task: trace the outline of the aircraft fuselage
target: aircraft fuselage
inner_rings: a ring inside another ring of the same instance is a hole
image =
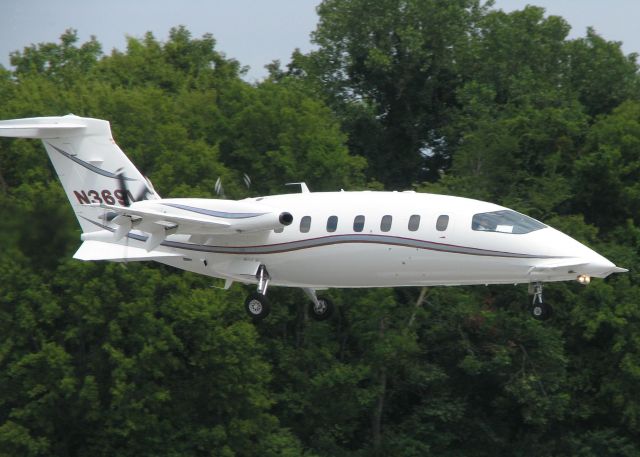
[[[281,230],[215,235],[171,235],[157,250],[181,253],[181,257],[167,257],[158,261],[197,273],[244,282],[256,282],[253,265],[266,265],[273,285],[321,288],[376,287],[521,283],[539,281],[558,281],[575,279],[580,275],[603,277],[612,272],[615,265],[582,244],[554,229],[539,223],[541,227],[522,234],[508,225],[488,230],[473,229],[473,216],[509,210],[494,204],[457,197],[407,192],[363,192],[302,193],[272,196],[245,200],[265,207],[265,211],[286,211],[293,215],[293,222]],[[220,200],[182,199],[165,199],[152,202],[157,205],[179,201],[183,208],[206,209],[208,201],[217,204]],[[140,233],[140,240],[131,239],[130,243],[143,242],[144,234]]]

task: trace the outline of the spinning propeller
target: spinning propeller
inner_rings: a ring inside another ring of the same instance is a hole
[[[133,202],[146,200],[148,195],[153,195],[155,192],[149,179],[145,177],[144,187],[138,195],[134,197],[130,192],[127,185],[127,181],[132,180],[126,177],[123,169],[117,170],[117,176],[122,197],[121,200],[125,207],[130,207]],[[107,213],[105,219],[110,222],[114,222],[118,226],[114,233],[115,240],[119,240],[125,237],[125,252],[124,257],[126,260],[129,243],[128,233],[134,227],[134,222],[130,216],[120,215],[113,213]]]
[[[129,207],[132,202],[131,194],[126,183],[127,179],[121,168],[117,173],[120,188],[123,193],[122,199],[125,207]],[[144,187],[142,191],[134,198],[133,197],[133,202],[137,201],[146,200],[147,195],[153,193],[153,189],[149,180],[145,177],[146,182],[144,183]]]

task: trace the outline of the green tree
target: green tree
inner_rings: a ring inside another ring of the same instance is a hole
[[[611,115],[603,117],[596,122],[590,130],[585,150],[576,163],[576,204],[589,220],[601,227],[609,229],[614,226],[624,224],[627,219],[632,219],[636,225],[640,222],[638,216],[640,209],[640,167],[639,163],[640,131],[640,104],[636,101],[628,101],[614,110]]]
[[[70,258],[79,243],[77,227],[41,145],[25,140],[0,140],[0,348],[0,455],[304,455],[343,456],[388,455],[443,456],[548,455],[569,456],[638,455],[639,406],[636,396],[640,355],[637,339],[640,235],[637,218],[636,142],[640,135],[635,58],[590,31],[584,39],[567,40],[568,23],[533,6],[507,14],[476,2],[328,0],[319,7],[321,22],[314,36],[319,48],[308,56],[298,53],[286,72],[274,64],[269,79],[255,85],[244,82],[241,64],[219,52],[211,35],[195,38],[183,26],[171,30],[165,43],[150,34],[128,40],[127,49],[104,57],[93,39],[81,45],[71,30],[57,43],[42,44],[14,54],[16,70],[0,70],[0,116],[6,118],[74,113],[111,120],[115,139],[164,196],[212,196],[219,176],[229,197],[281,192],[283,182],[306,180],[314,191],[382,185],[465,195],[502,203],[538,217],[632,271],[585,288],[573,282],[547,286],[545,299],[554,304],[555,318],[543,324],[526,318],[521,309],[528,299],[525,287],[432,288],[424,298],[417,289],[329,291],[339,308],[333,320],[311,323],[301,291],[273,288],[268,292],[275,305],[271,318],[256,327],[245,319],[240,303],[247,291],[237,286],[226,292],[211,289],[208,279],[150,264],[84,264]],[[251,190],[241,182],[245,172],[253,179]]]
[[[233,133],[221,145],[222,155],[225,163],[237,170],[250,175],[259,192],[270,193],[283,193],[283,183],[306,181],[313,190],[331,190],[363,184],[362,173],[365,163],[361,157],[349,155],[339,125],[323,103],[313,99],[294,83],[273,83],[268,81],[259,85],[246,105],[232,117],[230,129]]]
[[[101,45],[94,36],[87,42],[78,47],[76,44],[78,40],[77,31],[73,29],[68,29],[60,37],[60,44],[52,43],[43,43],[26,47],[22,52],[18,51],[11,54],[10,62],[15,68],[14,75],[19,78],[26,78],[30,76],[42,75],[55,82],[69,87],[91,70],[98,60],[102,53]]]
[[[637,99],[639,95],[637,53],[624,55],[620,42],[607,41],[596,33],[593,28],[589,28],[586,37],[570,41],[567,46],[570,57],[569,78],[573,90],[577,91],[579,99],[588,114],[592,116],[607,114],[625,101],[631,99]]]
[[[437,161],[426,171],[427,151],[436,147],[440,139],[437,130],[448,122],[448,109],[455,104],[455,91],[460,82],[460,69],[455,61],[458,49],[465,46],[474,25],[485,9],[475,0],[444,2],[425,0],[402,1],[328,0],[318,6],[319,23],[312,40],[320,48],[304,58],[297,58],[297,67],[325,90],[335,109],[342,114],[352,151],[367,158],[369,162],[369,176],[392,188],[405,187],[433,172]]]

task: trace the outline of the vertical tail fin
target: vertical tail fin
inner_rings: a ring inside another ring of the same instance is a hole
[[[105,203],[125,206],[127,202],[143,198],[154,199],[159,197],[148,181],[135,167],[113,140],[109,122],[102,120],[69,115],[57,117],[43,117],[0,121],[0,137],[34,138],[41,139],[82,228],[83,232],[91,232],[102,229],[98,224],[104,223],[101,209],[84,205],[92,203]]]

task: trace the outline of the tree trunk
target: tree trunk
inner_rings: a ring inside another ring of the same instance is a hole
[[[415,305],[414,310],[411,316],[407,325],[407,327],[411,327],[415,319],[416,314],[418,309],[422,304],[423,303],[425,298],[428,291],[428,287],[422,287],[421,291]]]
[[[8,187],[4,178],[0,170],[0,189],[3,194],[6,194],[7,190],[7,186]]]
[[[387,371],[385,366],[380,366],[378,373],[378,381],[380,388],[380,390],[372,418],[372,435],[374,451],[378,451],[381,445],[382,425],[382,419],[384,410],[387,381]],[[385,327],[385,319],[381,317],[379,330],[379,334],[381,341],[384,337]]]

